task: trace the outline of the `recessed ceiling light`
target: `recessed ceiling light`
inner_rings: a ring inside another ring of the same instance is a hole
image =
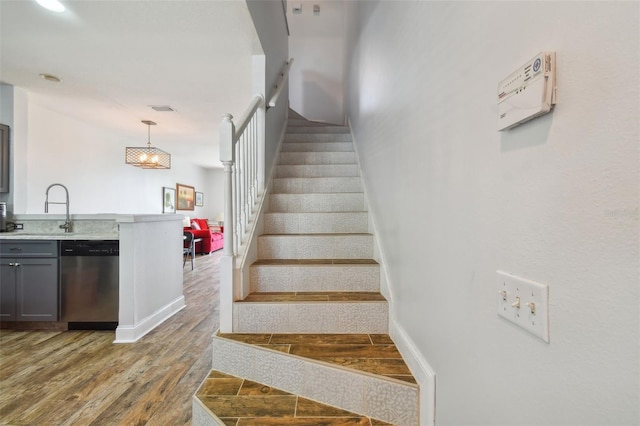
[[[50,74],[43,73],[39,75],[42,78],[48,81],[55,82],[61,82],[61,79],[55,76]]]
[[[167,105],[150,105],[151,108],[156,111],[166,112],[170,112],[175,110],[171,107]]]
[[[65,11],[65,7],[64,6],[60,1],[56,0],[36,0],[38,4],[47,9],[51,11],[60,13]]]

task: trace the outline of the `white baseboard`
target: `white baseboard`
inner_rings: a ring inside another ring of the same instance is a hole
[[[151,315],[145,318],[133,326],[129,325],[123,326],[119,325],[116,329],[116,338],[114,343],[133,343],[137,341],[166,320],[181,310],[186,306],[184,297],[182,294],[181,296],[163,307]]]
[[[436,377],[434,371],[405,331],[395,320],[390,318],[389,328],[390,334],[397,347],[418,383],[420,387],[420,426],[435,426],[435,420]]]

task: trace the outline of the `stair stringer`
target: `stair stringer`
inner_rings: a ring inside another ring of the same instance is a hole
[[[260,383],[339,408],[401,426],[416,426],[419,421],[419,404],[420,390],[418,385],[345,368],[281,352],[220,337],[216,334],[213,341],[213,369]]]
[[[376,231],[376,225],[375,214],[369,207],[367,184],[359,158],[357,139],[353,133],[351,121],[349,116],[348,122],[355,154],[355,158],[362,181],[365,202],[369,218],[369,233],[373,235],[374,258],[380,266],[380,291],[388,301],[389,319],[388,317],[389,334],[413,375],[421,389],[419,400],[420,426],[435,426],[436,373],[398,321],[396,313],[391,281],[386,269],[385,254]]]

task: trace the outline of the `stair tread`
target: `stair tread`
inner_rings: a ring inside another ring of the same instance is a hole
[[[346,211],[319,211],[307,212],[285,211],[280,212],[276,211],[265,212],[266,215],[320,215],[318,216],[327,215],[332,215],[336,216],[344,214],[355,215],[368,214],[368,211],[364,210],[350,210]]]
[[[302,236],[319,237],[334,236],[338,237],[351,236],[372,236],[372,233],[318,233],[314,234],[308,233],[288,233],[286,234],[281,233],[277,234],[263,234],[258,237],[287,236]]]
[[[332,192],[300,192],[296,193],[286,192],[270,192],[269,196],[270,195],[274,195],[283,196],[283,195],[295,197],[303,196],[305,195],[309,196],[324,195],[333,195],[340,196],[355,195],[359,196],[364,194],[364,191],[360,191],[358,192],[338,192],[340,193]]]
[[[305,398],[273,387],[220,372],[216,370],[212,370],[196,393],[196,398],[227,425],[288,425],[309,426],[321,424],[330,426],[335,425],[390,425],[390,424]]]
[[[355,179],[359,179],[362,177],[358,176],[320,176],[316,177],[275,177],[272,179],[277,180],[306,180],[315,179],[319,180],[324,179],[345,179],[350,180]]]
[[[252,266],[273,265],[294,266],[305,265],[378,265],[378,262],[372,259],[259,259],[253,263]]]
[[[340,292],[332,291],[330,292],[252,292],[242,300],[237,301],[237,303],[250,302],[369,302],[373,301],[378,302],[386,301],[383,295],[378,292]]]
[[[219,333],[219,337],[265,348],[339,366],[409,383],[415,385],[416,381],[391,338],[388,334],[308,334],[286,333],[264,334],[236,333]]]

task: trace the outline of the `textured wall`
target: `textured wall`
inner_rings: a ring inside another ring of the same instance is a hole
[[[350,37],[349,109],[371,208],[378,229],[397,319],[437,373],[437,420],[439,425],[567,425],[630,425],[640,423],[639,374],[639,113],[639,2],[359,2],[351,21],[360,26]],[[541,50],[556,50],[558,65],[558,104],[554,112],[506,133],[496,132],[496,83]],[[547,344],[496,316],[497,268],[549,285],[551,344]]]

